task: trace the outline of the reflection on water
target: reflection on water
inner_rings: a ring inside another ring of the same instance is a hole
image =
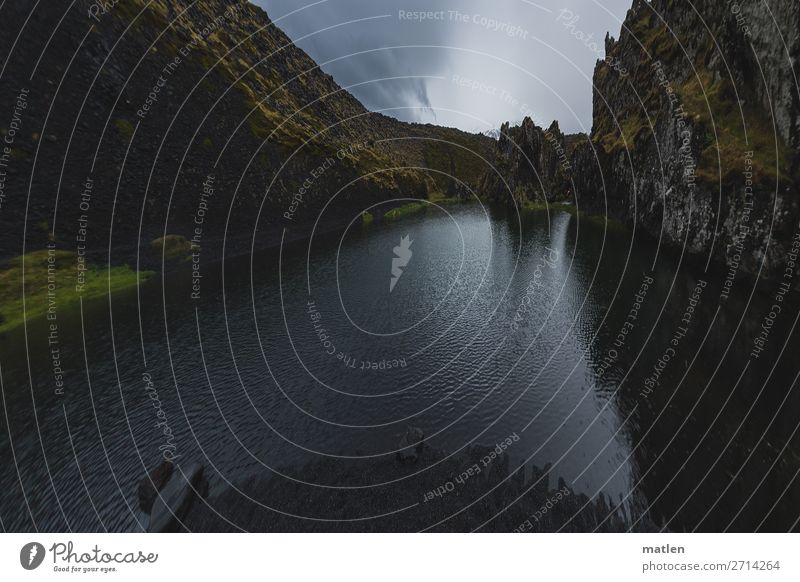
[[[759,359],[747,357],[771,303],[768,283],[751,298],[752,283],[740,280],[730,300],[720,299],[719,277],[620,230],[562,213],[533,213],[520,218],[503,210],[469,205],[430,209],[426,215],[315,239],[310,248],[304,245],[227,262],[223,272],[204,272],[200,301],[189,300],[191,282],[183,273],[168,277],[164,290],[157,280],[143,287],[139,312],[135,294],[114,298],[113,319],[104,300],[59,313],[59,350],[66,381],[65,395],[55,395],[46,321],[34,322],[24,329],[1,338],[4,409],[0,439],[0,516],[8,529],[136,530],[147,521],[136,504],[136,483],[167,449],[180,461],[202,461],[210,484],[209,503],[240,490],[228,519],[248,511],[254,482],[271,495],[260,502],[276,510],[262,519],[286,519],[284,513],[324,519],[331,510],[320,502],[299,503],[284,491],[301,487],[337,495],[352,519],[397,512],[379,522],[378,530],[447,523],[451,513],[494,496],[490,529],[513,530],[519,517],[503,521],[506,506],[545,498],[562,485],[574,496],[573,513],[590,500],[613,504],[626,525],[649,522],[675,529],[791,529],[800,495],[793,479],[798,469],[794,383],[796,344],[784,345],[798,310],[786,307]],[[469,458],[511,439],[499,461],[512,468],[459,490],[458,497],[427,513],[423,500],[436,481],[413,481],[471,466]],[[423,429],[432,454],[410,469],[395,462],[393,454],[408,425]],[[474,529],[490,519],[466,511],[448,523],[455,529]],[[403,508],[416,503],[413,522]]]

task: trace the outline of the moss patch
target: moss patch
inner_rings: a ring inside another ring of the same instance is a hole
[[[433,192],[427,197],[431,202],[439,205],[462,204],[470,203],[475,201],[475,198],[464,199],[456,197],[449,197],[443,193],[439,192]]]
[[[549,203],[528,201],[524,201],[520,206],[521,210],[534,212],[553,211],[560,211],[575,215],[577,215],[577,211],[575,206],[571,204],[559,203]]]
[[[131,123],[124,119],[120,119],[116,119],[114,123],[121,137],[127,142],[128,142],[133,138],[134,128]]]
[[[646,118],[635,115],[630,115],[621,120],[620,126],[613,130],[603,135],[599,138],[599,142],[606,153],[611,154],[616,152],[633,148],[637,139],[641,135],[651,131],[650,125]]]
[[[627,226],[622,222],[616,219],[603,215],[588,214],[581,212],[575,213],[575,214],[580,224],[587,225],[587,224],[595,227],[604,229],[610,232],[621,233],[627,232],[628,230]]]
[[[578,211],[575,205],[562,203],[552,203],[548,204],[537,202],[526,202],[520,207],[523,212],[539,213],[546,212],[564,212],[576,217],[580,224],[603,228],[615,232],[626,232],[628,229],[622,221],[600,214],[594,214]]]
[[[192,245],[184,236],[180,235],[165,235],[167,236],[156,239],[151,242],[151,249],[156,252],[159,256],[163,256],[168,261],[176,261],[185,260],[190,257]]]
[[[140,282],[148,279],[154,274],[148,271],[138,273],[127,266],[119,266],[108,269],[94,265],[86,265],[82,285],[78,285],[78,258],[75,253],[53,249],[45,249],[12,259],[0,267],[0,333],[5,332],[33,318],[44,315],[53,304],[58,311],[77,304],[80,298],[87,300],[109,295],[120,290],[136,286]],[[23,311],[23,275],[24,279],[24,316]]]
[[[676,89],[687,111],[693,119],[696,128],[704,132],[703,148],[697,170],[698,178],[714,184],[721,179],[725,182],[737,179],[743,170],[745,153],[749,151],[753,152],[752,164],[755,182],[769,182],[776,178],[776,161],[782,169],[778,175],[784,182],[789,180],[787,172],[789,166],[787,148],[780,136],[776,136],[771,123],[754,107],[745,105],[740,109],[736,99],[736,94],[728,80],[714,81],[710,72],[704,70]]]
[[[384,216],[384,221],[393,221],[424,213],[427,209],[429,205],[423,202],[412,202],[388,211]]]

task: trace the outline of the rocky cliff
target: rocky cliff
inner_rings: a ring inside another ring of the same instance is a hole
[[[584,211],[610,214],[671,244],[727,264],[735,272],[774,274],[782,269],[800,218],[796,188],[800,175],[800,96],[795,69],[800,48],[800,4],[786,0],[763,2],[636,0],[624,21],[619,39],[606,38],[606,59],[596,64],[594,75],[592,134],[572,147],[569,156],[569,185],[547,197],[572,200]],[[536,175],[549,175],[551,164],[534,158],[515,168],[520,159],[499,147],[497,165],[510,169],[509,181],[524,180],[537,190]],[[528,122],[510,134],[530,134]]]
[[[557,121],[553,122],[549,128],[545,130],[535,125],[531,118],[526,117],[520,126],[511,128],[507,122],[501,127],[496,149],[495,168],[487,172],[481,184],[481,192],[487,197],[494,200],[508,200],[511,195],[519,204],[528,201],[553,201],[559,197],[563,197],[570,193],[571,156],[577,136],[567,137],[561,132]]]
[[[59,0],[35,5],[16,1],[3,7],[0,54],[7,55],[0,86],[0,129],[11,142],[3,164],[0,259],[21,254],[24,232],[27,251],[42,247],[49,239],[73,253],[83,237],[88,252],[105,256],[109,244],[118,252],[149,246],[152,240],[169,234],[192,239],[201,219],[202,241],[210,253],[224,235],[266,244],[274,243],[284,227],[297,231],[312,223],[329,200],[323,223],[350,220],[359,209],[379,201],[402,197],[419,197],[476,187],[485,167],[479,158],[490,155],[493,139],[435,126],[408,124],[368,111],[328,76],[256,6],[236,0],[126,0],[103,2]]]

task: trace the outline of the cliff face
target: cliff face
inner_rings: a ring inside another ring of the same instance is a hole
[[[800,109],[795,64],[800,53],[800,3],[783,1],[738,3],[703,0],[690,4],[671,0],[635,1],[626,17],[619,40],[606,38],[606,60],[597,62],[594,78],[592,135],[571,149],[570,164],[574,192],[563,191],[558,195],[573,200],[584,211],[606,213],[626,221],[672,245],[721,261],[744,272],[757,273],[764,259],[764,274],[774,274],[782,268],[800,217],[796,189],[800,172]]]
[[[487,173],[481,185],[481,190],[488,198],[496,200],[509,200],[510,193],[519,204],[528,201],[553,201],[556,197],[569,191],[570,159],[570,145],[555,121],[546,131],[538,126],[527,116],[520,126],[511,128],[508,123],[503,124],[496,147],[495,168]]]
[[[6,171],[0,233],[2,258],[22,253],[22,233],[26,231],[28,249],[41,247],[52,234],[59,246],[74,251],[78,220],[84,219],[88,247],[103,253],[113,229],[113,244],[118,250],[146,245],[166,233],[192,238],[199,212],[203,212],[203,238],[257,234],[257,245],[266,231],[274,240],[284,226],[294,229],[314,221],[324,204],[335,197],[325,218],[349,220],[358,209],[394,197],[421,197],[454,189],[449,173],[474,189],[486,168],[479,155],[489,156],[493,142],[490,138],[428,125],[407,124],[368,111],[289,40],[261,9],[247,2],[228,0],[125,0],[117,3],[80,0],[75,3],[56,1],[32,5],[17,1],[4,7],[0,51],[9,57],[0,87],[0,127],[6,132],[21,90],[25,98]]]
[[[631,75],[624,79],[601,63],[596,70],[592,144],[599,152],[597,168],[605,179],[607,197],[615,202],[609,206],[621,216],[675,245],[684,245],[690,252],[709,255],[731,264],[738,261],[745,272],[756,273],[764,257],[767,272],[779,269],[797,224],[798,207],[793,185],[797,183],[798,103],[790,57],[800,49],[797,36],[800,14],[797,3],[774,2],[775,23],[764,18],[763,7],[743,2],[738,19],[727,2],[695,2],[696,10],[677,2],[661,0],[650,3],[637,1],[628,13],[619,42],[608,38],[606,52],[623,63]],[[578,192],[589,205],[597,205],[598,188]]]

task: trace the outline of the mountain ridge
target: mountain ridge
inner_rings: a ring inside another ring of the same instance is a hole
[[[669,0],[634,0],[617,39],[606,36],[606,59],[597,61],[594,76],[592,135],[565,136],[555,123],[545,130],[526,118],[519,127],[502,126],[497,138],[426,124],[409,124],[369,110],[331,78],[256,5],[228,0],[188,1],[130,0],[91,15],[95,2],[80,1],[30,13],[19,4],[7,5],[0,44],[8,55],[0,97],[6,108],[5,136],[16,123],[5,179],[0,231],[3,259],[54,243],[67,250],[79,249],[79,232],[85,232],[87,254],[103,262],[112,247],[123,262],[161,259],[138,251],[170,236],[192,240],[205,182],[213,177],[215,197],[206,197],[202,238],[207,261],[221,257],[223,237],[230,254],[278,244],[284,230],[290,239],[306,236],[318,213],[325,208],[324,224],[344,225],[369,205],[388,209],[400,199],[479,195],[486,199],[525,202],[570,201],[581,211],[611,215],[666,243],[752,275],[778,273],[789,251],[800,213],[795,192],[800,176],[800,106],[793,63],[800,55],[800,5],[774,1],[769,14],[747,5],[736,15],[725,5],[703,0],[690,9]],[[94,185],[88,201],[81,200],[88,180]],[[25,96],[17,121],[10,110]]]
[[[726,266],[735,274],[778,276],[792,248],[792,238],[800,230],[797,185],[800,179],[800,97],[794,65],[800,53],[800,4],[773,1],[770,13],[744,3],[736,14],[723,3],[701,0],[690,7],[668,0],[635,0],[625,18],[619,40],[606,36],[606,59],[597,61],[593,78],[593,123],[591,135],[570,144],[559,140],[559,146],[569,151],[568,186],[550,181],[548,199],[572,201],[581,211],[618,218],[668,245]],[[552,151],[548,165],[538,160],[527,136],[544,131],[525,124],[509,132],[520,151],[496,149],[497,164],[510,169],[510,183],[529,173],[552,177]],[[541,188],[529,199],[541,202]]]
[[[255,239],[255,247],[277,244],[283,227],[300,237],[332,198],[325,222],[346,223],[360,208],[405,197],[424,198],[446,194],[463,185],[476,190],[493,143],[490,138],[439,126],[406,123],[368,110],[289,39],[258,5],[230,0],[187,1],[128,0],[90,17],[94,2],[80,0],[73,5],[61,2],[58,9],[29,11],[18,4],[6,7],[5,30],[26,30],[11,52],[12,34],[5,34],[4,50],[10,55],[0,96],[8,104],[13,98],[12,87],[24,85],[37,58],[23,138],[15,144],[16,158],[7,186],[21,203],[31,182],[27,221],[31,229],[12,219],[2,231],[4,257],[22,254],[21,239],[26,235],[26,249],[39,248],[51,238],[68,249],[74,246],[73,223],[86,213],[93,251],[101,259],[111,237],[114,249],[139,249],[168,234],[191,239],[204,181],[213,174],[215,195],[202,229],[207,258],[222,250],[209,242],[242,236],[242,253],[249,249],[247,238]],[[88,178],[94,182],[94,197],[85,213],[75,202]],[[24,205],[7,203],[4,222],[13,205],[22,216]]]

